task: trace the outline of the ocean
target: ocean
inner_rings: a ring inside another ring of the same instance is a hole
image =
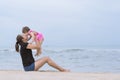
[[[120,49],[97,49],[77,48],[63,48],[59,47],[55,48],[47,47],[43,47],[43,50],[42,54],[38,57],[36,57],[34,56],[36,51],[33,51],[33,55],[35,59],[36,60],[44,56],[48,56],[52,59],[59,65],[67,69],[69,69],[73,72],[101,72],[120,73]],[[0,70],[23,70],[23,68],[21,58],[19,53],[15,52],[15,50],[13,49],[1,49],[0,52]],[[46,64],[39,70],[56,70],[50,66]]]

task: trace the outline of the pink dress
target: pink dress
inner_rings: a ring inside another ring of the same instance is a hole
[[[40,33],[36,32],[35,37],[36,35],[36,39],[40,41],[44,39],[43,35],[41,34],[43,33]],[[29,33],[33,32],[33,30],[31,30],[27,33]]]

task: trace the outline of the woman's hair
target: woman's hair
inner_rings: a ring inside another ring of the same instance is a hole
[[[18,53],[19,51],[19,45],[20,45],[24,42],[22,41],[23,37],[20,35],[19,34],[16,38],[16,42],[17,41],[15,45],[15,48]]]
[[[22,33],[26,33],[31,29],[27,26],[26,26],[22,28]]]

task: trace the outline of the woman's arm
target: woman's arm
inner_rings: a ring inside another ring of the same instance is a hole
[[[32,38],[32,37],[33,36],[29,35],[28,41]]]
[[[36,40],[35,39],[35,44],[30,44],[30,43],[27,45],[27,49],[38,49],[40,46],[39,42]]]

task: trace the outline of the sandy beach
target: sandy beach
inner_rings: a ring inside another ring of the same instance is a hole
[[[17,71],[8,71],[2,70],[4,71],[0,71],[0,80],[120,80],[120,73],[82,73],[68,72],[53,72],[49,71],[45,72],[31,72]]]

